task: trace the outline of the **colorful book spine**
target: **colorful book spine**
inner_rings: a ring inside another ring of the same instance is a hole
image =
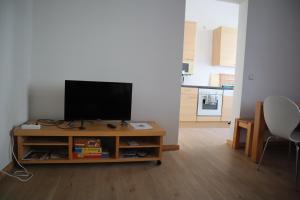
[[[110,156],[109,152],[102,152],[102,153],[101,157],[104,158],[109,158]]]
[[[74,150],[74,152],[86,154],[89,153],[102,153],[102,149],[101,147],[97,148],[93,148],[79,147],[75,147]]]
[[[73,156],[75,158],[102,158],[102,154],[100,153],[91,153],[87,154],[75,153],[74,151]]]
[[[101,158],[102,156],[102,154],[84,154],[83,157],[86,158]]]
[[[74,146],[79,147],[101,147],[101,140],[98,138],[84,138],[80,137],[78,138],[74,138]]]
[[[85,137],[76,137],[78,138],[74,138],[74,146],[73,157],[76,158],[102,158],[103,156],[102,154],[101,141],[99,138]],[[105,157],[108,155],[104,155]]]

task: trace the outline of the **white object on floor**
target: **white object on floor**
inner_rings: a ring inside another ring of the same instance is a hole
[[[143,123],[142,121],[142,123],[138,122],[131,122],[133,123],[129,123],[133,128],[137,130],[141,130],[152,129],[153,127],[147,123]]]
[[[11,133],[10,136],[11,141],[9,147],[10,145],[10,151],[12,154],[13,158],[17,164],[21,169],[22,170],[17,170],[12,173],[9,173],[3,170],[0,170],[0,172],[10,177],[15,178],[20,181],[24,183],[28,182],[33,176],[33,173],[29,172],[24,166],[20,164],[14,152],[14,143],[15,145],[14,138],[14,137]]]
[[[41,129],[41,125],[39,123],[38,125],[34,124],[24,124],[20,126],[22,127],[20,128],[25,129]]]

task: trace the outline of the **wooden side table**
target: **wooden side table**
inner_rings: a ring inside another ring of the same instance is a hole
[[[232,147],[233,149],[237,149],[241,147],[240,140],[240,129],[242,128],[246,129],[246,138],[245,153],[248,157],[249,156],[251,155],[252,147],[253,131],[254,121],[251,119],[236,119],[235,122],[234,134],[233,139]]]

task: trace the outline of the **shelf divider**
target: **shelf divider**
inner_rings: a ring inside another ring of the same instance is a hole
[[[69,136],[68,139],[68,152],[69,160],[72,160],[73,158],[73,136]]]

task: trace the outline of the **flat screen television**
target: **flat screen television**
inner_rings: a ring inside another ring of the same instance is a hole
[[[65,80],[65,102],[64,119],[65,121],[82,120],[93,120],[97,119],[106,120],[131,120],[132,93],[132,83],[103,82],[84,81]]]

